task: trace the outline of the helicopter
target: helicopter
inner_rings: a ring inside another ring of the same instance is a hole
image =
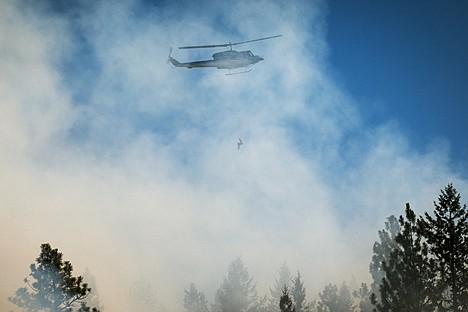
[[[229,50],[215,53],[212,56],[214,60],[207,60],[188,62],[182,63],[171,57],[172,49],[171,47],[168,58],[168,62],[172,63],[175,67],[198,68],[215,67],[218,69],[228,69],[229,71],[228,75],[240,74],[249,72],[252,70],[246,70],[241,72],[231,73],[231,70],[236,69],[249,67],[265,59],[253,54],[250,50],[244,51],[237,51],[232,49],[233,46],[253,42],[281,37],[283,35],[276,35],[274,36],[266,37],[247,41],[212,45],[188,46],[179,47],[179,49],[191,49],[206,48],[229,47]]]

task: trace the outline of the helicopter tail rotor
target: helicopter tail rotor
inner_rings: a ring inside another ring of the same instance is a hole
[[[172,49],[172,47],[170,47],[169,52],[168,59],[167,57],[167,61],[168,65],[170,63],[177,67],[184,67],[184,65],[178,61],[171,57]]]
[[[171,54],[173,49],[171,46],[169,49],[168,59],[167,57],[167,63],[169,64],[171,60]]]

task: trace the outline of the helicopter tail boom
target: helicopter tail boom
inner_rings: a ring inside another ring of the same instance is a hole
[[[175,67],[185,67],[190,69],[195,67],[199,68],[206,67],[217,67],[218,69],[225,68],[229,68],[222,65],[224,64],[220,64],[220,62],[213,60],[198,61],[192,62],[182,63],[178,61],[170,56],[168,58],[168,62],[172,63]]]
[[[175,59],[169,56],[168,61],[174,65],[174,66],[179,67],[184,67],[181,65],[183,64],[179,62]]]

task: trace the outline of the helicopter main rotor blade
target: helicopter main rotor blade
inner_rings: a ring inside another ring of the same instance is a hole
[[[179,49],[187,49],[204,48],[209,48],[224,47],[228,47],[232,45],[229,43],[225,44],[211,45],[191,46],[187,46],[179,47]]]
[[[271,39],[283,36],[281,35],[277,35],[273,36],[267,37],[251,40],[241,42],[233,43],[230,45],[235,45],[248,43],[253,42],[264,40]]]
[[[203,48],[207,48],[226,47],[231,47],[235,45],[243,44],[253,42],[281,37],[283,35],[277,35],[273,36],[267,37],[257,39],[240,42],[229,43],[212,45],[189,46],[178,47],[180,48],[178,49],[188,49]]]

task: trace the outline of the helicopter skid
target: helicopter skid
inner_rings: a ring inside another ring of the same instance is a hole
[[[252,71],[250,70],[252,69],[248,70],[245,71],[232,73],[230,72],[224,75],[229,76],[235,75],[247,73]]]

